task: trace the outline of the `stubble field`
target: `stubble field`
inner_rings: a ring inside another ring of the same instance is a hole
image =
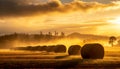
[[[74,68],[91,69],[96,69],[94,68],[101,69],[112,69],[112,68],[116,69],[120,69],[120,48],[118,47],[105,47],[105,54],[104,59],[82,59],[81,55],[73,56],[69,56],[68,53],[58,53],[48,52],[50,53],[46,52],[38,52],[24,51],[10,50],[6,49],[8,50],[0,50],[0,68]]]

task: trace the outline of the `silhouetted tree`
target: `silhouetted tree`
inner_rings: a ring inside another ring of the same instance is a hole
[[[47,34],[50,36],[52,36],[52,33],[50,32]]]
[[[109,39],[109,45],[110,43],[113,48],[114,43],[117,39],[115,36],[111,36]]]
[[[49,34],[46,34],[45,40],[47,40],[47,41],[52,39],[52,33],[50,32],[47,33]]]
[[[116,45],[120,46],[120,40],[116,41],[119,43]]]
[[[65,36],[64,32],[61,32],[61,37],[64,37]]]
[[[87,41],[85,40],[83,40],[84,45]]]
[[[44,35],[43,34],[40,30],[40,35]]]
[[[58,32],[55,31],[55,36],[58,36]]]

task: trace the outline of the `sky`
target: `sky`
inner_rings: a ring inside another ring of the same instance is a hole
[[[69,34],[73,32],[78,32],[82,34],[92,34],[96,35],[115,36],[120,36],[120,30],[119,32],[120,26],[120,1],[118,0],[0,0],[0,34],[7,34],[16,32],[19,33],[38,33],[41,31],[45,33],[50,32],[58,31],[59,32],[64,32],[67,34]]]

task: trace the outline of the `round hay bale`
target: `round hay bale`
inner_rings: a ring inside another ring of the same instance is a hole
[[[66,46],[64,45],[56,45],[54,51],[56,53],[65,53],[66,51]]]
[[[36,51],[41,51],[41,46],[35,46],[34,49]]]
[[[49,52],[54,52],[55,46],[54,45],[52,46],[47,46],[47,47],[46,51]]]
[[[46,51],[47,50],[47,46],[41,46],[40,52],[41,51]]]
[[[80,55],[81,46],[79,45],[73,45],[69,47],[68,52],[69,55]]]
[[[37,51],[38,50],[38,46],[33,46],[31,50],[32,51]]]
[[[81,55],[83,59],[103,59],[104,55],[104,48],[101,44],[95,43],[97,44],[85,44],[81,49]]]
[[[27,48],[25,47],[17,47],[13,49],[17,50],[25,50]]]
[[[25,47],[25,50],[32,51],[33,47],[32,46],[29,46]]]

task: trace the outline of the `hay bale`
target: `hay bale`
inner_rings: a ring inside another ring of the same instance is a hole
[[[16,47],[12,49],[16,50],[25,50],[27,48],[25,47]]]
[[[47,46],[41,46],[40,51],[46,51],[47,50]]]
[[[81,46],[79,45],[73,45],[69,47],[68,52],[69,55],[80,55]]]
[[[65,53],[66,51],[66,46],[64,45],[56,45],[54,51],[56,53]]]
[[[25,47],[25,50],[32,51],[33,47],[32,46],[29,46]]]
[[[34,51],[41,51],[41,46],[35,46],[34,49]]]
[[[103,59],[104,55],[104,49],[102,45],[97,43],[95,44],[85,44],[81,49],[81,55],[83,59]]]
[[[38,51],[38,46],[32,46],[27,48],[29,49],[27,50],[34,51]]]
[[[54,45],[52,46],[47,46],[47,47],[46,51],[49,52],[54,52],[55,46]]]

